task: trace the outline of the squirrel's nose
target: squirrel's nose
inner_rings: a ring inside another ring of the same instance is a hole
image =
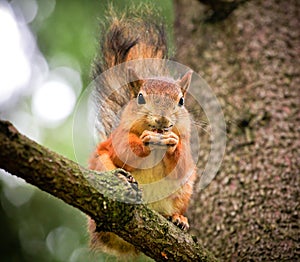
[[[163,116],[161,117],[159,117],[155,118],[155,123],[161,127],[162,128],[168,128],[172,126],[172,125],[169,119]]]

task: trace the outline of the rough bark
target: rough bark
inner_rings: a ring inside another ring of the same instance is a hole
[[[292,1],[248,1],[238,6],[227,18],[212,22],[209,18],[211,10],[197,1],[175,0],[176,20],[175,28],[177,43],[177,60],[189,66],[206,79],[221,102],[227,123],[227,150],[219,174],[209,187],[195,195],[190,211],[190,216],[193,233],[201,237],[201,242],[218,257],[224,260],[241,260],[245,261],[296,260],[300,258],[299,200],[300,184],[300,112],[299,108],[300,96],[300,51],[300,2],[296,0]]]
[[[119,169],[109,172],[100,173],[88,170],[69,160],[47,149],[22,135],[8,122],[0,120],[0,167],[14,175],[19,177],[73,206],[79,209],[94,219],[101,230],[113,232],[134,245],[144,253],[158,261],[170,260],[175,261],[216,261],[214,257],[206,250],[196,243],[196,240],[176,227],[160,215],[141,204],[141,193],[135,183],[129,181],[128,174]],[[124,198],[130,203],[115,201],[116,197],[120,199]]]

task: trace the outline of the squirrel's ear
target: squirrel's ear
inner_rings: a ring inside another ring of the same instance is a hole
[[[138,93],[139,93],[140,89],[144,82],[144,80],[140,79],[140,78],[136,73],[134,69],[130,68],[128,70],[128,79],[130,82],[129,86],[131,94],[132,99],[133,98],[137,97]]]
[[[177,80],[176,82],[180,87],[183,94],[184,96],[186,92],[187,91],[190,85],[193,72],[192,70],[189,70],[182,78]]]

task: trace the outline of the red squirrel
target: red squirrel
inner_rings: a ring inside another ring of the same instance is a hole
[[[147,205],[169,219],[176,225],[186,231],[189,227],[188,221],[185,215],[193,189],[193,184],[196,177],[195,165],[192,158],[190,146],[190,129],[191,123],[190,116],[185,106],[185,98],[191,81],[192,71],[188,71],[184,76],[176,80],[168,77],[139,78],[139,73],[129,66],[128,73],[136,80],[127,85],[124,92],[128,93],[129,98],[124,108],[119,121],[115,128],[109,135],[107,139],[99,143],[89,162],[89,168],[94,170],[103,171],[121,168],[129,172],[140,185],[151,185],[149,192],[144,192]],[[95,68],[95,77],[106,70],[116,65],[136,59],[149,58],[167,59],[167,49],[165,35],[163,27],[145,16],[141,17],[124,16],[118,18],[112,14],[108,28],[101,41],[102,59],[98,60]],[[128,254],[136,251],[132,245],[110,232],[96,232],[96,227],[94,221],[90,219],[91,247],[115,254]],[[100,106],[107,110],[118,101],[111,100]],[[175,188],[167,188],[175,181]],[[106,122],[113,121],[108,119],[104,116]],[[161,179],[165,182],[160,184]],[[110,89],[109,85],[104,87]]]

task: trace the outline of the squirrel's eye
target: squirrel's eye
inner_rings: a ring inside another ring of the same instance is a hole
[[[146,104],[146,102],[142,93],[139,93],[137,99],[138,104]]]
[[[178,104],[179,106],[183,106],[184,104],[184,99],[185,98],[181,97]]]

